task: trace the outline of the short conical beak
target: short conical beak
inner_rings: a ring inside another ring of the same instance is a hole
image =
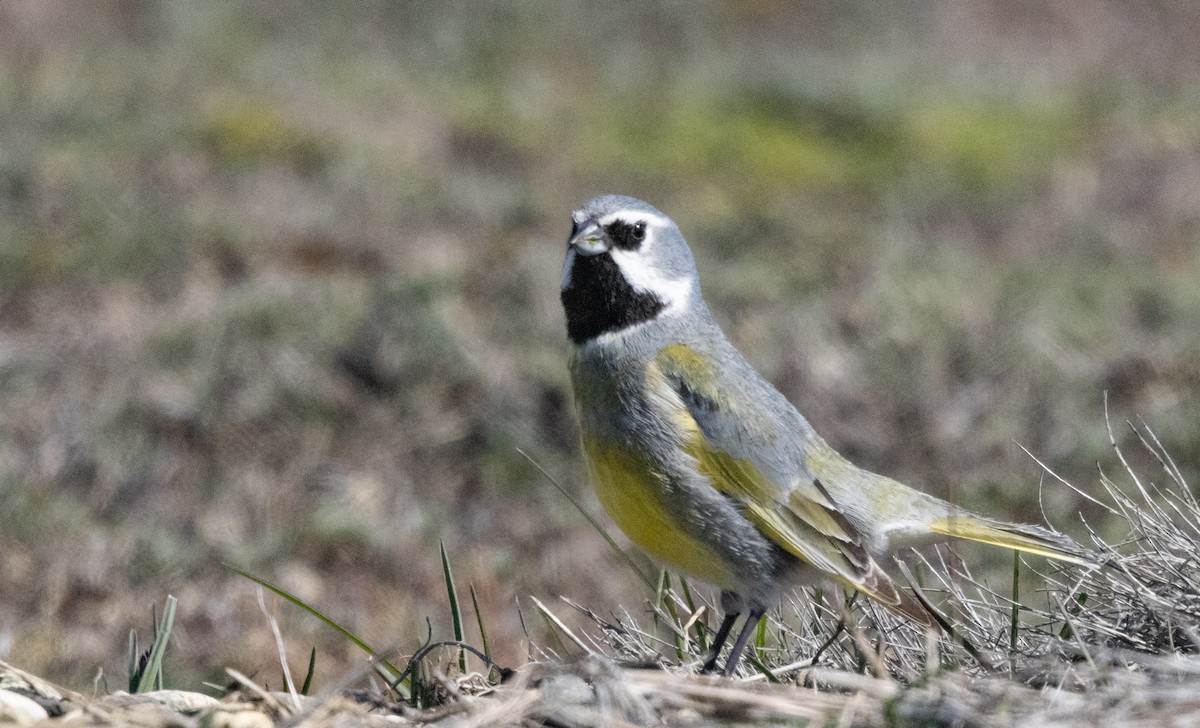
[[[604,230],[596,220],[590,218],[579,226],[569,241],[569,245],[584,256],[591,256],[606,252],[609,248],[609,241]]]

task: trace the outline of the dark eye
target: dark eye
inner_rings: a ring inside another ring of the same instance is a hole
[[[629,223],[622,220],[616,220],[607,225],[605,229],[614,247],[621,250],[637,250],[646,238],[647,226],[644,221]]]

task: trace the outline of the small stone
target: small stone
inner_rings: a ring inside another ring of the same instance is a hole
[[[314,709],[319,702],[314,696],[295,694],[285,691],[271,691],[267,693],[282,706],[286,706],[289,710],[295,710],[304,711]]]
[[[48,718],[48,712],[36,702],[30,698],[14,692],[0,689],[0,724],[13,724],[21,726],[29,725]]]
[[[217,709],[204,715],[201,721],[201,728],[273,728],[274,724],[270,717],[264,713],[256,710],[231,710]]]
[[[592,703],[595,698],[595,693],[591,685],[578,676],[571,674],[559,674],[543,680],[538,687],[542,700],[550,704],[563,705],[582,705]]]
[[[158,690],[138,694],[141,698],[161,704],[181,713],[196,712],[210,708],[219,704],[218,700],[211,696],[197,692],[180,690]]]

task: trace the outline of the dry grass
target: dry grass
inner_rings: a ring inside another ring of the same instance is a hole
[[[1182,476],[1150,429],[1134,427],[1140,449],[1160,466],[1151,474],[1134,469],[1114,439],[1114,449],[1124,466],[1116,477],[1101,472],[1097,494],[1079,490],[1125,524],[1126,535],[1114,543],[1094,534],[1098,566],[1060,569],[1048,575],[1041,608],[1034,599],[1018,605],[1023,616],[1011,633],[1011,603],[973,576],[944,548],[923,559],[926,591],[950,617],[958,636],[936,638],[875,609],[830,608],[810,599],[789,600],[786,611],[773,614],[768,648],[756,651],[764,671],[735,680],[693,674],[704,655],[686,598],[656,612],[656,627],[643,626],[627,614],[607,621],[582,608],[594,627],[581,634],[565,626],[550,609],[541,608],[578,656],[565,660],[550,656],[505,673],[503,683],[481,673],[458,674],[452,649],[443,665],[431,659],[411,687],[414,700],[400,703],[381,686],[346,689],[363,681],[365,668],[325,686],[314,697],[272,693],[237,671],[222,701],[177,691],[88,697],[57,688],[0,662],[0,689],[35,698],[52,717],[47,726],[64,725],[338,726],[432,725],[441,726],[597,726],[650,725],[747,726],[769,723],[850,726],[1186,726],[1200,722],[1200,611],[1200,508]],[[833,616],[847,626],[829,635]],[[963,649],[963,641],[974,643],[977,653]],[[799,655],[809,659],[782,666]]]
[[[1153,474],[1135,471],[1113,437],[1114,450],[1123,465],[1118,478],[1101,471],[1096,495],[1080,490],[1125,525],[1125,535],[1114,542],[1092,533],[1098,566],[1055,568],[1035,597],[1016,604],[1021,618],[1014,624],[1013,602],[976,577],[946,548],[915,557],[925,565],[926,593],[948,615],[957,635],[936,638],[874,607],[848,608],[804,595],[773,614],[766,647],[756,655],[778,685],[757,690],[690,676],[705,654],[693,631],[678,626],[695,622],[686,611],[680,617],[656,608],[658,629],[643,626],[627,613],[607,620],[577,606],[597,627],[572,641],[592,659],[607,653],[634,663],[656,662],[662,671],[621,671],[617,684],[649,701],[639,708],[661,719],[683,703],[700,715],[734,722],[803,717],[849,725],[1159,725],[1200,720],[1200,611],[1200,508],[1181,474],[1150,429],[1133,427],[1138,449],[1159,466]],[[744,666],[743,675],[753,683],[767,675]],[[687,610],[686,601],[674,596],[677,610]],[[688,637],[682,652],[677,636]],[[1056,479],[1057,487],[1075,487]]]
[[[657,609],[659,629],[642,627],[627,614],[607,621],[584,609],[598,628],[583,636],[569,635],[588,656],[570,665],[555,661],[522,669],[517,680],[498,691],[495,704],[462,708],[477,724],[596,725],[606,720],[734,725],[807,719],[819,724],[1000,726],[1191,725],[1200,719],[1200,611],[1200,507],[1177,466],[1150,429],[1130,426],[1140,450],[1159,466],[1152,472],[1138,472],[1112,437],[1113,448],[1123,466],[1116,477],[1101,471],[1096,494],[1079,490],[1121,522],[1126,533],[1116,541],[1092,533],[1098,566],[1053,569],[1036,598],[1018,603],[1021,618],[1012,632],[1012,602],[976,578],[945,548],[923,558],[927,594],[949,616],[958,636],[936,639],[881,609],[826,608],[827,601],[792,599],[772,617],[768,649],[759,648],[757,656],[780,684],[766,685],[752,667],[741,682],[729,682],[691,675],[704,654],[698,642],[687,641],[683,666],[661,655],[679,654],[677,636],[696,634],[682,625],[694,622],[688,614]],[[580,703],[553,699],[563,682],[581,681],[590,687],[572,693]],[[602,654],[635,662],[658,661],[658,669],[616,669]],[[830,634],[839,617],[849,629]],[[972,644],[979,653],[963,649],[963,640]],[[1074,487],[1056,478],[1055,487]]]

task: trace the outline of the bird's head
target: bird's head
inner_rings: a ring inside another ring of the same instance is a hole
[[[672,220],[647,203],[631,197],[607,195],[593,199],[572,214],[572,224],[563,271],[561,296],[567,320],[568,336],[578,345],[604,334],[615,333],[658,318],[685,313],[699,298],[698,279],[694,259],[680,231]]]

